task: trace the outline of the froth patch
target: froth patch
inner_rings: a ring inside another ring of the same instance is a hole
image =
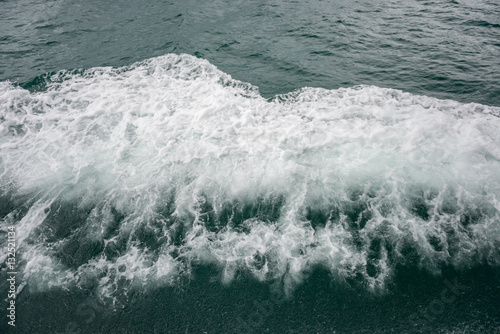
[[[500,109],[477,104],[463,104],[371,86],[335,89],[306,88],[266,101],[254,86],[234,80],[204,60],[185,55],[171,54],[120,68],[95,68],[84,71],[62,71],[47,77],[44,89],[33,93],[5,82],[0,83],[0,196],[29,209],[14,212],[15,208],[5,210],[22,232],[21,251],[25,260],[24,275],[31,286],[78,284],[98,288],[104,295],[113,296],[135,286],[171,284],[180,276],[189,275],[194,265],[211,263],[221,267],[221,281],[230,282],[242,269],[258,279],[278,282],[289,291],[317,266],[327,267],[335,278],[356,280],[370,288],[382,288],[398,266],[417,266],[438,273],[442,265],[465,266],[482,262],[498,266],[500,170]]]

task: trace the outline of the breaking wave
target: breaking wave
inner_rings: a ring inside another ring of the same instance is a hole
[[[132,287],[152,287],[174,284],[181,277],[190,276],[195,265],[218,265],[222,282],[230,283],[241,271],[263,281],[279,283],[290,292],[318,265],[330,271],[334,280],[354,280],[370,289],[383,289],[399,267],[414,266],[438,274],[444,265],[463,269],[477,264],[500,265],[500,108],[413,95],[398,90],[368,86],[336,89],[306,88],[267,100],[260,96],[257,87],[233,79],[206,61],[191,56],[170,54],[119,68],[107,67],[42,75],[23,88],[8,82],[0,82],[0,215],[3,234],[12,223],[17,226],[23,281],[34,291],[77,285],[96,288],[102,295],[112,296]]]

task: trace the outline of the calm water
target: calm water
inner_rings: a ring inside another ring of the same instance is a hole
[[[500,333],[500,4],[495,1],[238,1],[59,1],[0,1],[0,180],[2,333]],[[8,282],[7,239],[12,225],[16,231],[16,327],[7,325]]]

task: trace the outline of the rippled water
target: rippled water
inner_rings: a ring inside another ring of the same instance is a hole
[[[136,61],[173,52],[191,54],[206,59],[235,78],[258,86],[262,94],[267,97],[308,86],[328,88],[366,84],[397,89],[430,96],[499,106],[500,9],[497,1],[379,1],[341,1],[213,1],[209,3],[157,1],[148,2],[126,1],[115,2],[97,1],[82,3],[74,1],[5,1],[1,3],[1,21],[0,78],[25,83],[40,74],[65,69],[128,65]]]
[[[2,245],[6,250],[8,226],[16,225],[18,254],[17,333],[309,333],[464,332],[495,333],[500,327],[500,203],[500,65],[500,4],[484,1],[327,2],[254,2],[244,1],[200,3],[138,2],[0,1],[0,206]],[[2,282],[8,271],[2,254]]]

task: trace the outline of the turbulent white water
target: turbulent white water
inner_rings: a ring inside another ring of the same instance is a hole
[[[60,72],[48,77],[45,89],[33,93],[7,82],[0,83],[0,192],[4,214],[2,230],[16,223],[23,264],[24,279],[32,290],[77,284],[96,286],[103,294],[112,294],[123,287],[169,285],[182,275],[189,275],[193,265],[212,263],[221,267],[221,281],[230,282],[240,269],[253,274],[258,280],[280,281],[287,290],[304,279],[311,268],[321,265],[341,279],[360,276],[369,288],[382,288],[398,265],[413,265],[436,273],[444,265],[463,267],[485,263],[496,266],[500,264],[500,108],[442,100],[371,86],[336,89],[305,88],[269,101],[261,97],[255,87],[232,79],[204,60],[185,55],[170,54],[121,68],[95,68],[82,72]]]

